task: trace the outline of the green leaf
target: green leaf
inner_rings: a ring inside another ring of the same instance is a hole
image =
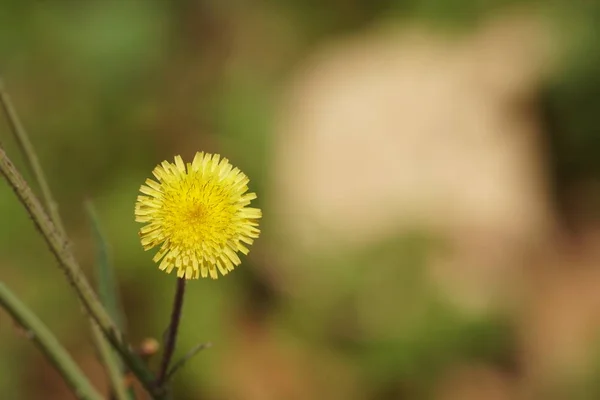
[[[123,332],[124,318],[110,254],[109,246],[104,236],[96,213],[91,201],[87,201],[85,207],[90,221],[96,249],[96,260],[95,265],[99,297],[101,302],[118,328]],[[132,388],[126,389],[125,384],[124,375],[126,371],[122,362],[106,340],[96,327],[94,327],[94,338],[98,344],[100,355],[105,366],[113,391],[113,395],[116,400],[131,400],[135,399],[135,394]]]
[[[203,350],[212,347],[212,343],[208,342],[209,343],[200,343],[194,347],[179,360],[175,363],[173,365],[169,371],[168,370],[166,381],[170,380],[177,371],[181,368],[192,358],[198,353]]]
[[[108,313],[120,330],[124,332],[124,317],[117,286],[110,254],[110,249],[102,230],[94,207],[91,201],[86,201],[86,209],[90,221],[96,249],[96,272],[98,291],[100,300],[107,310]]]

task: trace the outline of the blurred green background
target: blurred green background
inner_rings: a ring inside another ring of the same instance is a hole
[[[0,71],[41,159],[78,257],[91,278],[95,250],[83,202],[92,199],[109,239],[127,317],[127,334],[134,345],[149,337],[160,339],[168,321],[176,277],[160,272],[139,243],[133,209],[138,190],[155,165],[180,153],[187,160],[197,151],[219,152],[247,173],[264,214],[261,237],[238,269],[224,279],[195,281],[188,285],[178,355],[200,342],[212,341],[214,347],[197,355],[175,379],[176,399],[594,399],[600,397],[600,271],[598,203],[600,192],[600,2],[490,0],[302,1],[173,1],[143,0],[29,1],[3,0],[0,4]],[[88,326],[72,292],[9,186],[0,183],[0,278],[49,325],[102,392],[107,383],[91,343]],[[5,400],[74,398],[44,358],[4,313],[0,314],[0,392]],[[6,123],[0,123],[0,142],[30,179]]]

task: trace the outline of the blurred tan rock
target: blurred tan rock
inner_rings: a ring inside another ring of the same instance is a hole
[[[434,264],[433,273],[459,297],[470,303],[490,294],[489,286],[498,284],[505,265],[515,265],[523,249],[544,238],[552,225],[547,199],[536,119],[528,105],[551,55],[550,38],[544,26],[533,14],[511,14],[485,24],[469,34],[453,37],[418,27],[402,31],[381,29],[331,44],[306,62],[294,81],[283,104],[275,145],[275,188],[273,202],[283,220],[281,228],[290,242],[308,254],[365,247],[395,233],[414,228],[440,233],[456,244],[457,253]]]

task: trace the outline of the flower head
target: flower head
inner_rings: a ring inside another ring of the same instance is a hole
[[[218,270],[223,276],[241,263],[237,253],[248,254],[248,247],[260,233],[257,220],[261,217],[261,209],[248,207],[251,201],[257,197],[255,193],[247,193],[249,180],[245,174],[232,166],[226,158],[222,158],[217,154],[197,152],[192,163],[185,164],[180,156],[176,156],[173,163],[164,161],[152,171],[156,181],[148,178],[139,190],[144,194],[138,196],[135,208],[136,221],[147,224],[140,229],[141,242],[145,251],[161,244],[160,249],[152,260],[159,264],[160,269],[169,273],[176,267],[178,277],[189,279],[209,276],[214,279],[218,278]]]

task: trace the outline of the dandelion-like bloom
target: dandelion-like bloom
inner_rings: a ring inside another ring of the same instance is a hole
[[[253,199],[257,197],[255,193],[247,193],[249,180],[245,174],[232,166],[226,158],[202,152],[197,152],[192,163],[185,164],[180,156],[176,156],[173,163],[164,161],[152,171],[157,181],[148,178],[139,190],[144,194],[138,196],[135,209],[136,222],[148,223],[140,229],[141,244],[146,251],[162,244],[160,249],[153,259],[157,264],[160,260],[159,269],[169,273],[176,267],[178,277],[189,279],[209,276],[214,279],[218,278],[218,270],[223,276],[242,262],[237,253],[247,254],[249,250],[246,246],[252,244],[254,239],[259,236],[258,219],[262,217],[260,209],[247,207]]]

